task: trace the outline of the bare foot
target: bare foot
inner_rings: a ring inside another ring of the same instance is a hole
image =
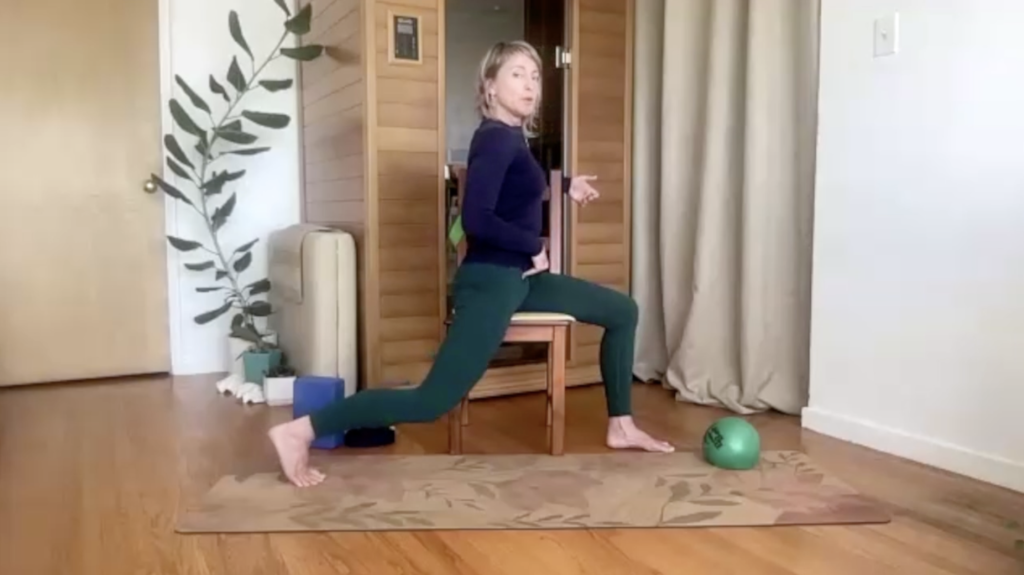
[[[675,451],[675,447],[667,442],[655,439],[637,427],[631,416],[610,418],[607,435],[607,446],[613,449],[638,449],[649,452],[671,453]]]
[[[314,433],[308,416],[272,427],[268,435],[276,450],[283,471],[287,478],[295,485],[299,487],[308,487],[316,485],[324,481],[325,475],[318,470],[309,468],[308,464],[309,454],[309,447],[314,438]]]

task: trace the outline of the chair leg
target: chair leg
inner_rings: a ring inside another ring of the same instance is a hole
[[[465,425],[469,425],[469,399],[467,394],[467,397],[464,397],[461,403],[461,424],[465,426]]]
[[[448,413],[449,431],[449,452],[453,455],[458,455],[462,453],[462,422],[461,424],[463,403],[461,402]]]
[[[552,383],[553,381],[551,363],[551,349],[552,345],[549,343],[549,355],[547,367],[545,372],[546,384],[546,424],[549,428],[552,424],[552,394],[553,388]]]
[[[552,391],[549,404],[551,413],[552,423],[549,429],[549,447],[552,455],[564,455],[565,417],[565,402],[566,338],[567,328],[563,326],[555,329],[554,339],[549,348],[549,358],[548,365]]]

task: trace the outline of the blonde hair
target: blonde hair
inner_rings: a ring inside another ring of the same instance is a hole
[[[531,58],[540,70],[542,66],[541,59],[536,49],[530,44],[523,40],[497,42],[490,48],[480,63],[476,89],[476,105],[478,113],[484,118],[492,118],[491,100],[487,91],[487,82],[495,79],[499,71],[513,56],[521,54]],[[525,119],[523,125],[524,134],[531,137],[536,135],[537,114],[540,108],[541,94],[539,92],[534,112]]]

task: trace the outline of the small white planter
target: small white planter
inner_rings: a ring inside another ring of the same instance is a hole
[[[267,404],[271,406],[277,406],[292,405],[293,401],[294,384],[296,377],[292,376],[286,377],[266,377],[264,381],[264,394]]]

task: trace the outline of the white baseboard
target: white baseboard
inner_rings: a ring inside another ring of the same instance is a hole
[[[869,421],[838,414],[817,408],[809,407],[802,410],[802,425],[806,428],[836,438],[996,485],[1024,493],[1024,463],[1014,461],[888,427]]]

